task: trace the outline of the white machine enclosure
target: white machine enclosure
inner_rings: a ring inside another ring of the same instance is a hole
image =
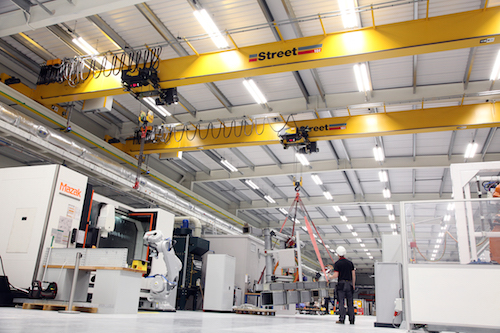
[[[32,166],[0,169],[0,185],[2,189],[0,196],[0,210],[2,214],[2,221],[0,225],[0,252],[9,282],[18,287],[29,288],[33,279],[42,279],[45,253],[52,246],[58,248],[75,247],[75,243],[71,243],[71,234],[73,229],[78,229],[84,200],[87,182],[87,177],[60,165],[47,165],[43,166]]]
[[[236,258],[235,288],[242,291],[243,294],[249,289],[253,288],[254,283],[258,281],[265,266],[264,245],[262,241],[251,237],[248,235],[205,235],[202,237],[210,242],[210,251],[216,254],[227,254]],[[244,301],[243,297],[239,297],[237,301],[236,305],[241,305]]]
[[[395,310],[395,300],[402,297],[403,293],[403,288],[402,265],[398,262],[375,262],[375,284],[376,306],[376,318],[377,316],[376,326],[386,326],[390,327],[401,324],[402,319],[402,315],[394,316]]]
[[[235,273],[236,261],[234,257],[224,254],[207,254],[207,267],[205,281],[205,289],[203,307],[203,311],[214,311],[227,312],[232,311],[234,292]]]

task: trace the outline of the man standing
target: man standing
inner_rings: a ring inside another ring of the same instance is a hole
[[[334,265],[334,271],[333,278],[338,278],[337,289],[339,304],[339,320],[335,323],[344,324],[346,313],[344,303],[344,299],[347,299],[348,315],[350,324],[354,324],[355,318],[354,318],[353,295],[355,287],[355,269],[352,261],[345,258],[346,250],[343,246],[339,246],[336,251],[337,255],[339,256],[339,260]]]

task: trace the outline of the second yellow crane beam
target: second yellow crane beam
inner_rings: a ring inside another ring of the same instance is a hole
[[[495,112],[500,106],[500,102],[460,106],[435,108],[407,111],[371,114],[346,117],[339,117],[289,122],[286,126],[293,127],[310,126],[309,138],[311,141],[344,139],[362,137],[417,133],[443,131],[500,126],[500,113]],[[180,132],[171,135],[168,142],[146,143],[144,147],[144,154],[161,153],[169,153],[181,151],[194,151],[202,149],[209,149],[274,144],[280,143],[280,139],[277,130],[282,129],[285,123],[270,123],[253,125],[199,130]],[[140,149],[140,144],[127,140],[125,144],[118,143],[113,145],[131,155],[136,155]]]

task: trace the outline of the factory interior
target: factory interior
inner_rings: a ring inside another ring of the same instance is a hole
[[[0,5],[0,297],[0,332],[128,332],[166,330],[177,332],[281,332],[285,330],[351,332],[500,332],[500,257],[500,139],[497,101],[500,89],[500,0],[1,0]],[[344,300],[339,298],[336,262],[344,256],[354,264],[353,317],[343,323]]]

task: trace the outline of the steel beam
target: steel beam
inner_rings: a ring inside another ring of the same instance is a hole
[[[378,113],[345,117],[327,118],[299,121],[290,124],[291,127],[309,126],[312,130],[309,134],[309,139],[313,141],[354,138],[430,132],[445,131],[465,129],[496,127],[500,126],[500,113],[494,113],[495,108],[500,107],[500,102],[453,107],[447,107],[385,113]],[[256,130],[248,135],[241,134],[246,128],[237,127],[226,137],[221,135],[217,138],[210,134],[209,130],[200,130],[198,136],[192,131],[187,131],[180,141],[170,140],[168,142],[146,143],[144,147],[145,154],[179,151],[192,151],[203,149],[229,148],[234,147],[276,144],[280,142],[279,136],[270,125],[263,124],[255,126]],[[125,144],[115,144],[127,153],[134,154],[140,150],[140,145],[131,140],[127,140]],[[341,123],[344,129],[329,129],[338,127]],[[283,126],[282,122],[273,126]],[[187,139],[197,137],[191,141]]]
[[[322,67],[342,65],[398,57],[467,48],[500,43],[500,27],[497,23],[500,19],[500,6],[484,9],[434,17],[430,20],[415,20],[379,26],[375,29],[365,28],[337,33],[295,39],[216,52],[164,60],[160,62],[158,70],[161,88],[167,88],[239,78]],[[67,87],[57,84],[52,84],[38,88],[36,92],[37,99],[52,103],[81,99],[86,99],[124,93],[121,82],[111,75],[107,77],[102,75],[97,79],[90,79],[75,88]],[[321,45],[321,52],[298,54],[298,47]],[[249,55],[258,54],[258,61],[249,62]],[[140,91],[150,90],[150,86],[139,88]]]
[[[74,1],[73,4],[66,0],[44,1],[44,6],[54,13],[53,15],[48,14],[45,9],[40,6],[31,6],[30,11],[29,25],[27,23],[23,11],[21,9],[0,14],[0,37],[11,35],[23,32],[29,31],[64,22],[76,20],[82,17],[94,15],[99,13],[111,11],[143,2],[145,0],[109,0],[105,1],[99,0]]]
[[[223,170],[212,170],[210,176],[205,175],[201,172],[197,173],[195,182],[204,182],[217,181],[227,179],[247,179],[295,174],[297,165],[296,163],[287,163],[281,165],[281,169],[276,168],[274,164],[263,166],[257,166],[253,171],[249,168],[238,168],[239,173],[234,173],[229,177],[227,171]],[[453,163],[463,163],[463,155],[454,155],[450,160],[447,155],[431,155],[429,156],[417,156],[415,161],[410,157],[394,157],[386,159],[383,166],[383,170],[400,169],[439,168],[437,169],[447,168]],[[377,172],[381,169],[381,165],[372,158],[357,158],[351,160],[352,165],[345,159],[340,160],[338,165],[330,160],[320,161],[310,161],[311,168],[303,170],[302,174],[305,175],[313,173],[319,173],[340,172],[346,170],[373,170]],[[484,161],[497,161],[500,160],[500,154],[494,153],[487,153],[484,158]],[[478,155],[473,160],[480,163],[483,159]]]
[[[41,58],[46,61],[53,59],[56,59],[57,57],[44,48],[24,33],[18,33],[20,34],[12,35],[11,37],[18,42],[30,50],[34,53]]]

